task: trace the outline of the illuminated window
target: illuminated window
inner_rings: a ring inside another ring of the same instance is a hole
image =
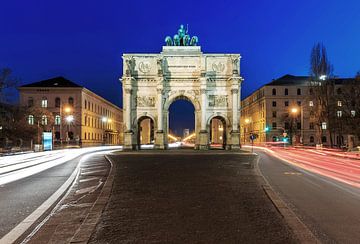
[[[48,107],[48,101],[46,97],[43,97],[41,101],[41,107],[46,108]]]
[[[342,106],[342,101],[337,101],[337,106],[340,107]]]
[[[327,129],[327,123],[326,122],[322,122],[321,127],[324,131],[325,130]]]
[[[313,101],[309,101],[309,106],[311,107],[315,106],[314,105]]]
[[[341,118],[342,116],[342,111],[337,111],[336,113],[338,118]]]
[[[60,115],[56,115],[55,118],[55,125],[60,125],[61,121],[61,119]]]
[[[33,115],[29,115],[28,118],[28,123],[29,125],[33,125],[34,123],[34,116]]]
[[[41,117],[41,121],[42,125],[47,125],[48,124],[48,120],[46,115],[44,115]]]
[[[356,111],[355,110],[351,110],[351,117],[355,117],[356,115]]]

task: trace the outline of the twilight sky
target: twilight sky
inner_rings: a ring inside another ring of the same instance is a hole
[[[265,1],[237,0],[177,1],[139,0],[135,1],[111,0],[104,1],[82,0],[72,1],[64,0],[60,1],[38,0],[27,1],[14,0],[1,2],[0,27],[0,67],[10,67],[23,84],[60,75],[83,85],[116,104],[122,106],[121,87],[118,80],[122,73],[121,54],[135,52],[160,52],[166,35],[174,35],[181,23],[189,25],[189,34],[198,36],[203,52],[238,53],[242,54],[241,67],[241,74],[245,79],[242,96],[246,96],[259,87],[273,79],[288,73],[296,75],[307,75],[309,68],[309,54],[314,42],[323,42],[326,47],[336,75],[350,77],[360,70],[360,2],[356,0],[307,0],[297,1],[281,0]]]

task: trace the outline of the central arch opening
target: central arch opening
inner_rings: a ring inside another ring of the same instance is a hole
[[[196,139],[195,134],[195,110],[194,105],[190,102],[188,98],[184,97],[179,97],[170,105],[169,110],[169,125],[168,136],[169,148],[175,147],[179,147],[194,148]]]

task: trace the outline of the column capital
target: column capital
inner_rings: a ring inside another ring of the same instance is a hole
[[[231,93],[233,94],[237,94],[239,91],[239,89],[237,89],[233,88],[232,90],[231,88]]]
[[[131,88],[125,88],[125,93],[127,94],[131,94],[133,89]]]

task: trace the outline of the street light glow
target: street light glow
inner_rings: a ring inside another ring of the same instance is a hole
[[[291,112],[295,114],[296,112],[297,114],[298,110],[297,108],[293,108],[292,107]]]
[[[250,121],[251,120],[247,118],[246,120],[245,118],[245,122],[247,125]]]
[[[65,116],[67,117],[65,118],[68,123],[70,123],[74,120],[74,116],[72,115],[67,115],[69,116]]]
[[[64,110],[66,113],[70,113],[71,112],[71,108],[69,107],[65,107]]]
[[[318,78],[321,80],[326,80],[327,76],[326,75],[322,75]]]

